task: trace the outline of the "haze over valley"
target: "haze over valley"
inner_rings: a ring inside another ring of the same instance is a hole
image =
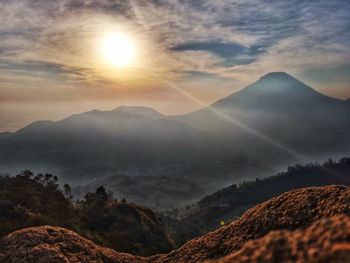
[[[60,121],[41,121],[35,122],[13,133],[6,133],[0,135],[1,161],[1,171],[15,173],[28,169],[39,172],[52,172],[64,181],[77,186],[77,194],[82,195],[97,186],[104,185],[118,195],[141,204],[153,207],[170,208],[179,203],[185,204],[221,188],[229,184],[274,174],[289,165],[317,161],[349,155],[350,143],[350,106],[348,101],[332,98],[324,95],[284,72],[273,72],[265,75],[251,85],[200,110],[182,116],[166,116],[150,108],[142,107],[119,107],[110,111],[94,110],[70,116]]]

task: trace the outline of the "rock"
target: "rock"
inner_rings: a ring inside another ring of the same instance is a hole
[[[293,231],[283,230],[271,232],[262,238],[249,241],[238,251],[230,255],[212,262],[215,263],[251,263],[290,262],[306,263],[315,262],[321,263],[334,262],[350,262],[350,217],[343,215],[325,219],[319,220],[306,229]]]
[[[305,228],[317,220],[340,214],[345,214],[350,216],[350,188],[343,186],[326,186],[324,187],[312,187],[293,190],[279,196],[271,199],[250,209],[238,220],[213,232],[187,242],[183,247],[168,254],[159,259],[159,262],[182,262],[186,263],[203,261],[207,259],[214,259],[222,257],[236,251],[242,247],[248,240],[260,238],[273,230]]]
[[[59,227],[43,226],[41,227],[34,227],[16,231],[8,235],[0,241],[0,262],[17,263],[32,263],[76,263],[80,262],[109,263],[145,262],[141,257],[134,256],[127,254],[115,252],[114,250],[99,246],[88,240],[79,236],[75,232]]]

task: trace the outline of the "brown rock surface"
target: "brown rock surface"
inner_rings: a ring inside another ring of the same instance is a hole
[[[87,263],[112,263],[144,262],[143,258],[123,253],[118,253],[113,250],[99,246],[88,240],[80,236],[74,232],[60,227],[43,226],[41,227],[34,227],[16,231],[8,235],[0,241],[0,262],[17,263],[50,263],[76,263],[80,262]]]
[[[255,263],[288,262],[309,263],[350,262],[350,217],[343,215],[325,219],[319,220],[306,229],[292,231],[284,230],[271,232],[262,238],[249,241],[238,251],[230,255],[213,262],[218,263],[227,263],[231,262],[238,263]]]
[[[59,262],[169,262],[182,262],[186,263],[197,262],[202,262],[208,259],[217,259],[238,251],[247,241],[260,238],[273,230],[294,230],[300,228],[306,228],[318,220],[342,214],[350,216],[350,188],[343,186],[327,186],[325,187],[313,187],[293,190],[254,207],[249,210],[238,220],[204,236],[191,240],[179,249],[167,254],[144,258],[116,252],[96,245],[90,241],[81,237],[73,232],[62,228],[54,227],[38,227],[19,230],[7,236],[0,240],[0,262]],[[309,229],[316,237],[317,231],[317,226],[324,227],[317,223]],[[288,235],[292,239],[296,234],[282,231],[277,233],[287,233],[282,235],[286,241]],[[349,227],[348,223],[336,227],[340,232],[342,226]],[[276,233],[272,232],[268,237],[272,239]],[[338,250],[342,252],[341,245],[337,244]],[[339,222],[347,221],[340,218]],[[272,247],[275,242],[271,240]]]
[[[249,240],[259,238],[267,234],[269,231],[283,229],[293,230],[299,228],[304,228],[308,226],[319,219],[326,218],[339,214],[343,214],[350,215],[350,188],[343,186],[326,186],[324,187],[312,187],[293,190],[271,199],[248,210],[240,219],[233,222],[232,223],[206,235],[192,240],[188,242],[182,247],[162,257],[159,262],[181,262],[186,263],[203,261],[207,259],[215,259],[229,254],[239,249]]]

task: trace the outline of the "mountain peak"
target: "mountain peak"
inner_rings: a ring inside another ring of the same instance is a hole
[[[276,78],[281,79],[296,79],[287,73],[285,72],[270,72],[266,74],[259,79],[278,79]]]
[[[297,93],[300,95],[305,94],[309,95],[314,94],[320,95],[319,93],[299,80],[285,72],[270,72],[263,76],[256,82],[241,91],[255,92],[254,93],[258,92],[259,94],[264,93],[262,94],[275,95],[279,94],[282,95],[289,95]]]
[[[298,105],[308,105],[308,104],[322,101],[324,102],[334,100],[318,92],[299,80],[285,72],[270,72],[260,78],[259,80],[245,88],[219,101],[214,105],[219,106],[225,106],[225,107],[234,105],[240,107],[246,107],[257,108],[260,106],[266,108],[275,105],[285,108],[289,105],[295,107]]]
[[[151,108],[142,106],[119,106],[111,111],[118,112],[125,114],[139,115],[147,117],[154,119],[158,119],[163,117],[165,116]]]
[[[270,91],[270,90],[274,92],[279,91],[284,91],[288,90],[297,91],[299,90],[299,92],[303,90],[314,91],[311,87],[307,86],[307,85],[296,78],[285,72],[270,72],[260,78],[258,81],[251,85],[251,87],[255,87],[255,89],[264,89],[266,93],[266,91]]]

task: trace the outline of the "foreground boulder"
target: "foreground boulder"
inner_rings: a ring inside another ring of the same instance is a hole
[[[133,256],[128,254],[120,253],[110,249],[99,246],[88,240],[80,236],[74,232],[60,227],[43,226],[28,228],[13,232],[1,240],[0,245],[0,263],[20,263],[24,262],[33,263],[76,263],[84,262],[88,263],[92,262],[97,263],[123,263],[134,262],[132,263],[144,262],[141,257]]]
[[[305,263],[316,262],[320,263],[335,262],[350,262],[350,217],[342,215],[326,219],[319,220],[306,229],[292,231],[283,230],[271,232],[262,238],[255,240],[249,241],[238,251],[230,255],[215,261],[215,263],[252,263],[291,262]]]
[[[273,254],[270,258],[279,254],[278,240],[284,243],[293,247],[294,251],[303,251],[298,240],[305,234],[311,238],[320,236],[320,240],[313,246],[311,242],[307,253],[321,253],[318,249],[327,249],[330,241],[332,246],[328,252],[341,251],[338,253],[343,253],[343,246],[348,247],[350,243],[348,237],[350,209],[350,188],[343,186],[328,186],[324,187],[313,187],[293,190],[254,207],[249,210],[238,220],[204,236],[191,240],[179,249],[167,254],[144,258],[116,252],[112,250],[98,246],[88,240],[83,238],[71,231],[56,227],[37,227],[20,230],[8,235],[0,240],[0,262],[97,262],[162,262],[201,262],[211,259],[218,259],[228,255],[224,262],[236,262],[233,259],[251,256],[250,247],[259,247],[258,243],[248,243],[246,242],[266,236],[266,240],[259,241],[266,250],[271,250]],[[340,217],[335,217],[325,222],[321,219],[330,218],[337,215],[344,215]],[[273,232],[265,235],[274,230],[284,230],[279,232]],[[302,229],[295,232],[289,232],[297,229]],[[344,252],[344,258],[349,255]],[[315,221],[321,221],[312,225]],[[251,262],[249,261],[238,261],[239,262]],[[243,247],[246,243],[248,247]]]
[[[213,232],[188,242],[182,247],[162,257],[159,262],[182,262],[186,263],[203,261],[207,259],[215,259],[229,254],[239,249],[249,240],[259,238],[265,235],[270,231],[284,229],[291,230],[307,227],[317,220],[340,214],[345,214],[350,216],[350,188],[343,186],[327,186],[323,187],[312,187],[299,189],[288,192],[256,206],[250,209],[238,220]]]

